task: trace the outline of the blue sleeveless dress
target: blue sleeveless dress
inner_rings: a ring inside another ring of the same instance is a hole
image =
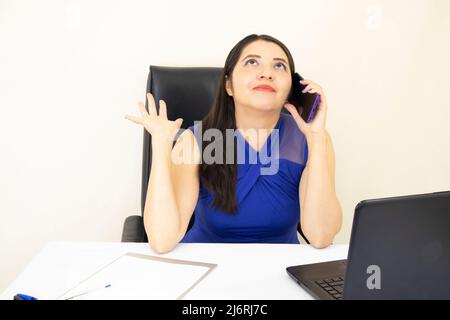
[[[238,129],[235,134],[238,160],[236,193],[238,209],[236,215],[230,215],[210,206],[214,196],[200,183],[199,197],[194,213],[194,224],[186,233],[181,242],[222,243],[299,243],[297,235],[297,227],[300,217],[299,192],[299,183],[308,158],[308,149],[305,137],[290,114],[281,113],[278,121],[268,138],[259,153],[249,145]],[[193,132],[197,139],[202,139],[196,129],[192,126],[188,128]]]

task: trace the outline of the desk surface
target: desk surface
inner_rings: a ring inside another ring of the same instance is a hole
[[[275,299],[313,299],[299,285],[289,277],[285,270],[288,266],[343,259],[347,257],[348,245],[333,245],[323,249],[316,249],[308,245],[288,244],[231,244],[181,243],[169,253],[162,255],[153,252],[147,243],[113,243],[91,242],[50,242],[43,249],[32,261],[19,276],[1,295],[0,299],[11,299],[16,293],[24,293],[43,299],[54,299],[67,290],[118,256],[127,252],[132,252],[178,259],[191,260],[219,264],[216,268],[191,291],[183,299],[233,299],[237,300],[246,299]]]

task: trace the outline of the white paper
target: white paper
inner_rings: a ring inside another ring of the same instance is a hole
[[[60,299],[66,299],[85,292],[90,292],[73,298],[73,300],[91,300],[98,299],[127,300],[131,299],[135,300],[148,299],[178,299],[199,282],[199,280],[213,269],[217,265],[165,258],[161,258],[165,261],[158,261],[159,257],[148,256],[133,254],[126,254],[101,269],[63,295]],[[110,285],[109,289],[104,287]]]

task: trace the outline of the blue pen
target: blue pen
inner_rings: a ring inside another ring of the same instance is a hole
[[[38,299],[32,296],[23,294],[17,294],[14,296],[14,300],[38,300]]]

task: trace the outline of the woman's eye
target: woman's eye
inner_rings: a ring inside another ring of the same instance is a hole
[[[276,65],[281,65],[285,70],[286,68],[286,67],[283,63],[279,63]]]
[[[245,65],[250,64],[251,61],[252,62],[256,62],[254,63],[258,62],[254,59],[250,59],[246,61],[245,64]],[[277,63],[276,66],[280,66],[284,69],[286,70],[287,69],[285,65],[282,63]],[[251,65],[255,65],[256,64],[252,63],[251,64]]]

